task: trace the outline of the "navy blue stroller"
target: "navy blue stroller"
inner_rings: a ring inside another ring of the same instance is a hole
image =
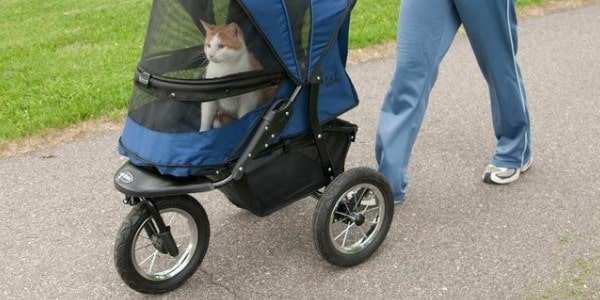
[[[385,239],[393,217],[393,202],[389,184],[377,171],[361,167],[344,172],[346,156],[358,127],[336,117],[358,105],[357,95],[345,70],[350,13],[356,0],[154,0],[141,60],[134,77],[134,89],[118,151],[130,160],[115,173],[115,187],[125,195],[124,203],[134,207],[121,226],[115,246],[115,263],[120,276],[131,288],[144,293],[167,292],[180,286],[197,270],[207,250],[210,236],[209,223],[205,210],[190,194],[218,189],[236,206],[259,216],[266,216],[298,200],[312,196],[318,200],[313,220],[315,246],[323,258],[335,265],[346,267],[358,264],[369,258]]]

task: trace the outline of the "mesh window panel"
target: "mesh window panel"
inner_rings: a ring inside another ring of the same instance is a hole
[[[284,72],[269,47],[243,10],[235,0],[154,0],[139,69],[153,78],[164,78],[186,84],[206,84],[219,79],[258,73],[262,74]],[[276,87],[247,89],[231,97],[202,99],[200,95],[185,90],[179,91],[175,88],[159,90],[145,87],[138,84],[134,88],[129,110],[129,116],[140,125],[156,131],[167,132],[179,132],[204,131],[233,122],[266,103],[274,92]],[[227,90],[227,86],[220,85],[223,90]]]
[[[290,0],[284,0],[290,21],[290,25],[292,30],[295,47],[297,62],[298,60],[298,66],[304,76],[306,75],[308,63],[308,52],[311,26],[310,28],[311,20],[310,1]]]

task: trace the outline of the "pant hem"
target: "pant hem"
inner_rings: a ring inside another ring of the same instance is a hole
[[[393,197],[394,204],[400,204],[405,202],[406,198],[406,194],[400,193],[402,194],[394,194]]]
[[[527,164],[531,158],[532,157],[530,157],[526,159],[521,163],[508,162],[495,159],[492,159],[491,163],[495,166],[499,167],[508,168],[521,168],[522,166]]]

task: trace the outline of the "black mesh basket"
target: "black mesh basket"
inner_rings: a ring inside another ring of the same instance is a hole
[[[219,188],[234,204],[246,209],[259,216],[266,216],[281,208],[307,196],[326,185],[326,179],[324,175],[323,166],[319,157],[313,135],[307,134],[283,142],[260,157],[249,161],[243,178]],[[343,172],[346,156],[357,131],[357,126],[339,119],[335,119],[323,126],[323,138],[333,166],[339,173]]]

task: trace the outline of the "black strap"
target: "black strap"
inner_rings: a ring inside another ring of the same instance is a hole
[[[319,157],[321,161],[324,177],[327,185],[333,180],[334,176],[340,171],[335,169],[331,162],[331,159],[324,141],[323,133],[323,129],[320,123],[318,113],[318,98],[321,79],[320,72],[316,72],[311,79],[310,85],[309,104],[309,121]]]

